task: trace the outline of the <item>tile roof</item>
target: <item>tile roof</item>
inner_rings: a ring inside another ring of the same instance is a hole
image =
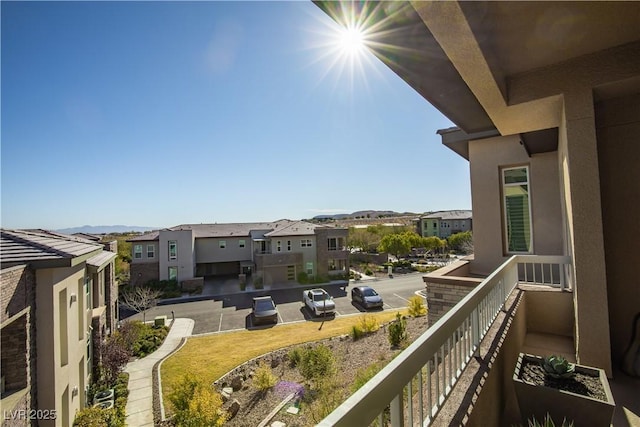
[[[271,222],[241,223],[205,224],[184,224],[164,229],[170,231],[192,230],[194,234],[194,238],[202,238],[244,236],[249,237],[254,232],[260,230],[266,232],[264,235],[270,237],[281,236],[304,235],[313,235],[316,228],[324,228],[327,226],[314,224],[304,221],[283,219]],[[158,240],[160,230],[133,237],[127,240],[129,242]]]
[[[422,219],[431,219],[435,218],[445,220],[457,220],[472,219],[472,210],[450,210],[448,211],[440,211],[421,216]]]
[[[101,244],[75,236],[44,230],[22,230],[0,229],[0,260],[1,264],[18,263],[24,263],[45,260],[57,260],[78,257],[104,248]]]

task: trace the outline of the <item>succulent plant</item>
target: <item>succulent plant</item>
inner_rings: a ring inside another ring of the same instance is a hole
[[[544,358],[542,363],[542,367],[546,375],[558,379],[564,379],[573,377],[575,368],[574,364],[568,362],[564,357],[555,355],[551,355]]]

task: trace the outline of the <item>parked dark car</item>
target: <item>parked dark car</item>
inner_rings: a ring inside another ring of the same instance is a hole
[[[381,296],[372,288],[368,286],[357,286],[352,289],[351,294],[352,301],[358,303],[366,309],[377,307],[383,307],[383,300]]]
[[[271,296],[265,296],[261,297],[253,297],[252,310],[253,325],[269,323],[277,324],[278,320],[278,312],[275,304]]]

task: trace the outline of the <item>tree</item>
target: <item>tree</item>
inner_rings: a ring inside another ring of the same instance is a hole
[[[113,384],[124,367],[129,360],[130,356],[130,352],[121,341],[111,337],[99,345],[101,345],[101,363],[103,370],[104,379],[107,384]]]
[[[446,241],[435,236],[431,236],[429,237],[424,237],[420,240],[422,240],[422,247],[424,247],[426,251],[431,253],[438,252],[446,246]]]
[[[473,239],[471,231],[466,232],[457,233],[452,235],[447,239],[449,247],[458,252],[467,253],[473,253]]]
[[[138,313],[143,312],[143,322],[146,322],[146,310],[156,305],[158,299],[161,294],[159,290],[150,288],[145,286],[138,286],[121,293],[121,300],[123,305]]]
[[[410,252],[412,245],[411,239],[407,232],[400,234],[390,234],[386,235],[382,238],[377,250],[381,252],[387,252],[392,254],[398,259],[401,254],[406,254]]]

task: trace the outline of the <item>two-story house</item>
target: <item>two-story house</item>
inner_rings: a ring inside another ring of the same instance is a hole
[[[462,232],[472,231],[472,211],[468,210],[450,210],[434,212],[420,216],[417,221],[417,232],[423,237],[430,237],[435,236],[444,239],[454,234]]]
[[[16,230],[2,229],[0,242],[1,330],[1,359],[3,426],[23,426],[32,425],[28,418],[29,414],[37,414],[37,426],[67,427],[72,424],[75,412],[85,407],[87,389],[98,366],[100,342],[117,326],[117,305],[118,291],[115,279],[115,265],[116,253],[104,250],[103,244],[81,238],[43,230]]]
[[[131,282],[136,286],[152,280],[176,280],[180,282],[200,277],[244,275],[262,278],[264,284],[295,282],[301,273],[314,277],[327,277],[348,272],[348,252],[346,248],[347,229],[309,223],[304,221],[279,220],[274,222],[256,223],[203,224],[185,224],[134,237],[128,240],[132,245]]]

